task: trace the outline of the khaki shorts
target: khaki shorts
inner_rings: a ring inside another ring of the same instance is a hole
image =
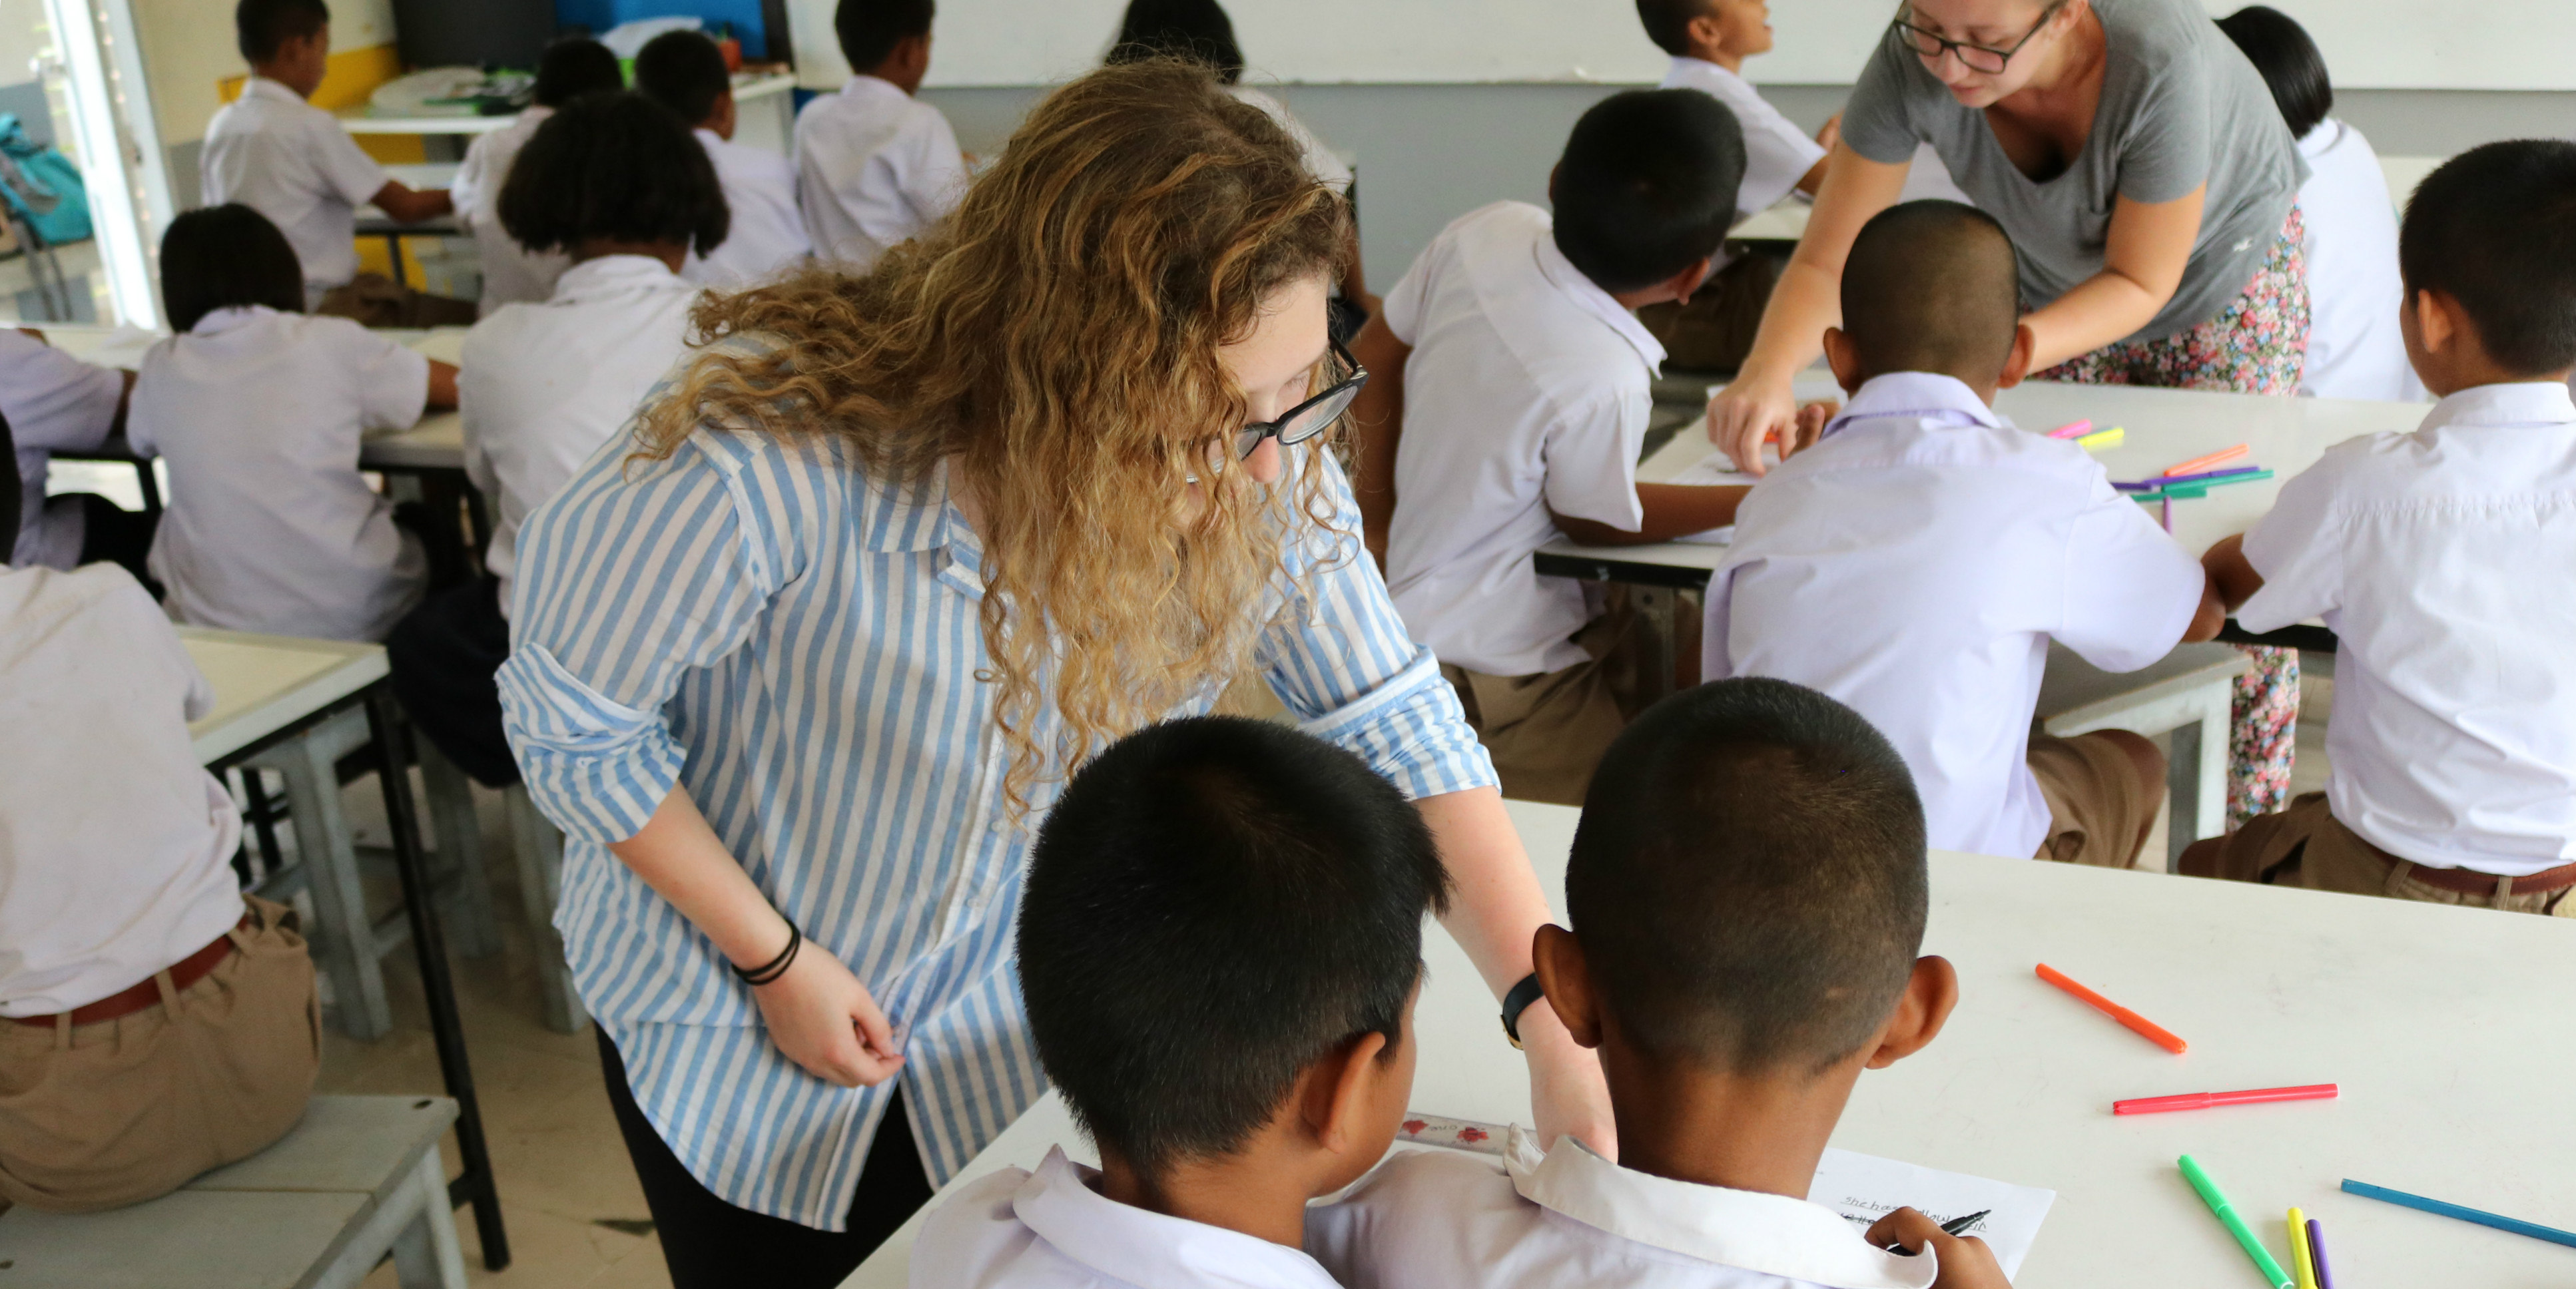
[[[153,1007],[98,1024],[42,1028],[0,1020],[0,1197],[46,1211],[75,1212],[124,1206],[168,1194],[204,1171],[256,1154],[295,1127],[309,1098],[320,1058],[320,1014],[313,966],[288,908],[248,896],[249,924],[230,932],[237,950],[204,977]]]
[[[1614,595],[1605,611],[1571,639],[1589,655],[1586,661],[1558,671],[1520,676],[1500,676],[1443,663],[1441,673],[1455,687],[1467,718],[1494,763],[1506,798],[1580,806],[1594,769],[1634,712],[1639,689],[1632,649],[1624,648],[1633,616],[1623,596]]]
[[[2186,854],[2183,872],[2189,875],[2555,916],[2576,917],[2575,887],[2508,892],[2500,899],[2492,892],[2471,893],[2434,885],[2415,875],[2423,869],[2368,842],[2333,815],[2323,792],[2300,795],[2285,811],[2256,817],[2217,847],[2203,845]]]
[[[2051,814],[2050,831],[2034,856],[2042,860],[2118,868],[2130,868],[2163,803],[2162,796],[2139,782],[2134,762],[2117,744],[2097,733],[2061,738],[2034,732],[2025,759],[2038,782]]]

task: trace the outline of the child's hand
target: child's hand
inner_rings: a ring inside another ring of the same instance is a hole
[[[1982,1239],[1949,1235],[1926,1215],[1909,1207],[1892,1211],[1869,1228],[1865,1238],[1878,1247],[1898,1246],[1918,1254],[1928,1247],[1937,1259],[1937,1272],[1932,1289],[2010,1289],[2010,1284],[1990,1249]]]

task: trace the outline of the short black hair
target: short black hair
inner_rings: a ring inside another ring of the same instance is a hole
[[[2254,4],[2215,21],[2262,76],[2294,139],[2303,138],[2324,120],[2333,108],[2334,96],[2326,62],[2308,32],[2294,18],[2267,6]]]
[[[1566,905],[1591,978],[1623,1035],[1652,1058],[1747,1074],[1789,1070],[1809,1076],[1849,1056],[1877,1033],[1904,991],[1919,949],[1928,909],[1925,826],[1914,782],[1896,749],[1859,714],[1817,691],[1775,679],[1739,678],[1706,684],[1666,699],[1640,716],[1610,747],[1592,779],[1568,862]]]
[[[223,308],[259,305],[294,314],[305,311],[305,288],[300,261],[284,234],[262,213],[238,202],[182,212],[170,223],[161,241],[160,266],[164,304],[173,332],[188,333],[205,315]]]
[[[235,16],[238,50],[247,61],[255,66],[275,58],[286,41],[310,36],[326,27],[332,18],[324,0],[239,0]]]
[[[930,32],[935,15],[935,0],[839,0],[834,17],[834,31],[845,58],[854,72],[866,73],[884,62],[901,40]]]
[[[1946,374],[1973,385],[1995,379],[2009,358],[2019,323],[2017,262],[2011,237],[1994,217],[1974,207],[1946,200],[1925,199],[1892,206],[1868,221],[1852,243],[1840,282],[1842,329],[1851,340],[1867,377],[1908,370]]]
[[[731,90],[731,79],[716,43],[698,30],[672,30],[656,37],[641,48],[634,62],[636,91],[673,113],[685,124],[694,127],[708,120],[719,97]]]
[[[2401,274],[2410,302],[2418,292],[2436,291],[2454,298],[2470,318],[2487,355],[2510,372],[2535,377],[2562,372],[2576,364],[2576,143],[2552,139],[2524,139],[2487,143],[2455,156],[2424,178],[2408,202],[2398,241]]]
[[[596,40],[585,37],[567,37],[549,43],[541,54],[533,90],[534,104],[554,109],[586,94],[617,91],[624,88],[624,77],[615,53]]]
[[[541,124],[515,158],[496,204],[500,223],[512,238],[533,251],[572,250],[581,240],[603,238],[635,243],[679,243],[706,254],[724,241],[729,231],[729,210],[710,160],[689,127],[660,106],[631,91],[585,96],[563,106]]]
[[[1690,48],[1688,29],[1690,22],[1713,11],[1712,0],[1637,0],[1636,8],[1642,25],[1650,39],[1667,54],[1677,57],[1687,56]]]
[[[1741,127],[1729,109],[1710,96],[1692,89],[1623,91],[1598,102],[1578,120],[1562,154],[1552,186],[1555,244],[1571,263],[1604,290],[1616,293],[1652,286],[1715,254],[1734,218],[1746,157]]]
[[[1229,16],[1218,0],[1130,0],[1106,62],[1115,65],[1168,56],[1182,57],[1214,67],[1222,84],[1238,84],[1246,64]]]
[[[1402,793],[1353,754],[1282,724],[1234,717],[1196,717],[1159,724],[1117,741],[1077,773],[1044,819],[1029,862],[1017,928],[1017,967],[1039,1062],[1093,1141],[1150,1175],[1176,1162],[1230,1154],[1271,1119],[1301,1072],[1341,1043],[1374,1031],[1400,1042],[1405,1004],[1421,973],[1421,918],[1446,906],[1447,878],[1426,825]]]

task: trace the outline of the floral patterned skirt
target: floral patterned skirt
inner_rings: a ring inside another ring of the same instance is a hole
[[[2117,384],[2292,396],[2302,375],[2310,318],[2310,298],[2305,274],[2303,215],[2294,203],[2275,244],[2252,280],[2228,308],[2208,322],[2169,337],[2116,343],[2035,374],[2034,379],[2093,384]],[[2299,691],[2298,655],[2291,649],[2239,645],[2254,665],[2235,685],[2229,746],[2228,829],[2286,806],[2294,758]]]

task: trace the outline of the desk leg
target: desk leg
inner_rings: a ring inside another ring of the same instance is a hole
[[[400,752],[400,721],[389,686],[380,681],[367,691],[366,703],[411,938],[417,957],[447,1094],[460,1104],[455,1128],[464,1172],[450,1192],[450,1203],[460,1189],[473,1207],[487,1269],[498,1271],[509,1265],[510,1255],[463,1036],[456,998],[422,850],[419,822]]]
[[[2183,851],[2200,836],[2200,825],[2208,803],[2205,799],[2200,750],[2205,742],[2205,719],[2184,724],[2171,731],[2167,770],[2167,784],[2170,813],[2168,833],[2168,872],[2177,872]]]
[[[1645,662],[1651,674],[1641,679],[1640,705],[1650,705],[1673,692],[1678,647],[1674,634],[1680,624],[1675,610],[1676,592],[1668,588],[1631,585],[1629,592],[1645,642]]]

